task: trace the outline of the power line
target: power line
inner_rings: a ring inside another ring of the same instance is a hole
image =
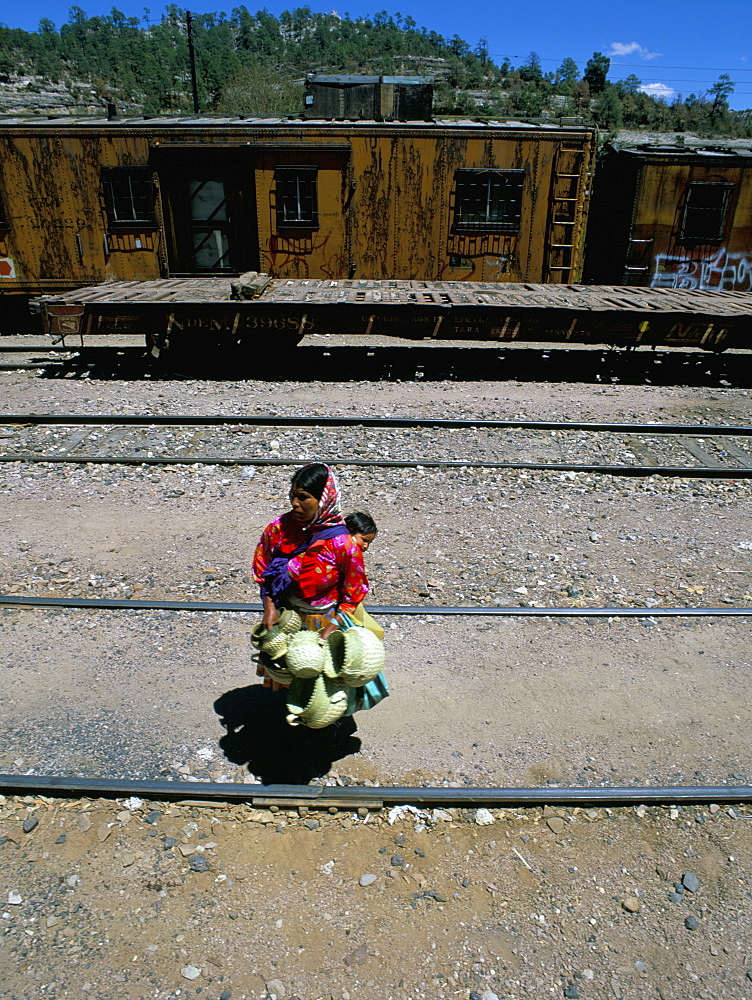
[[[697,71],[722,72],[734,73],[743,72],[752,72],[752,67],[737,67],[733,68],[729,67],[706,67],[684,66],[674,66],[669,65],[657,67],[659,70],[668,69],[673,69]],[[612,65],[634,68],[645,68],[645,63],[640,64],[612,63]]]
[[[674,89],[677,84],[692,84],[695,88],[710,89],[718,80],[711,80],[676,78],[667,77],[662,75],[664,69],[683,69],[701,71],[707,70],[712,72],[721,71],[737,72],[738,70],[708,67],[649,67],[644,64],[628,64],[611,62],[611,68],[638,68],[651,71],[651,80],[641,79],[641,85],[650,85],[650,83],[658,83]],[[735,84],[734,96],[752,96],[752,91],[739,90]],[[540,61],[555,62],[560,63],[564,60],[555,59],[551,57],[538,57]],[[508,56],[504,55],[503,58],[514,59],[527,58],[516,55]],[[502,58],[498,53],[489,53],[491,58]],[[739,68],[744,72],[752,72],[752,68]],[[589,60],[579,60],[580,63]],[[743,81],[748,84],[751,81]]]
[[[710,67],[662,65],[655,68],[659,73],[666,69],[675,69],[708,72],[724,72],[731,73],[748,72],[752,73],[752,67]],[[524,56],[498,53],[488,53],[491,58],[527,59],[531,52]],[[612,57],[605,56],[611,60],[611,65],[628,68],[640,68],[644,70],[646,66],[645,62],[638,64],[618,63],[612,62]],[[545,57],[537,56],[540,62],[546,61],[559,63],[564,62],[562,58]],[[574,59],[574,57],[568,56],[576,62],[588,62],[593,57]]]
[[[651,78],[654,82],[673,83],[688,83],[702,85],[707,85],[707,82],[702,80],[691,80],[679,78],[674,78],[662,76],[661,74],[654,74]],[[735,90],[734,93],[743,93],[745,92]],[[640,82],[644,83],[648,78],[645,78]],[[710,87],[714,85],[715,81],[710,85]]]

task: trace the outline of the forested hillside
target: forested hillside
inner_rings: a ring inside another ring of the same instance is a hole
[[[242,5],[230,13],[195,14],[191,17],[200,111],[252,115],[300,113],[304,76],[310,72],[427,75],[435,80],[434,113],[482,116],[552,117],[578,116],[607,130],[623,127],[727,136],[752,136],[752,111],[733,112],[727,104],[735,84],[723,74],[707,93],[678,96],[670,105],[640,91],[641,81],[633,74],[615,83],[607,82],[610,60],[598,52],[582,67],[568,57],[554,73],[544,73],[535,51],[519,66],[491,61],[484,38],[472,47],[458,35],[447,38],[419,26],[411,17],[383,12],[361,19],[314,13],[305,6],[275,17],[265,10],[252,13]],[[45,110],[34,96],[44,90],[60,96],[60,107],[72,113],[101,108],[112,101],[125,111],[152,114],[193,111],[186,11],[171,4],[157,24],[127,17],[114,8],[107,17],[88,17],[80,7],[71,8],[69,21],[59,27],[43,18],[36,33],[0,26],[0,112]]]

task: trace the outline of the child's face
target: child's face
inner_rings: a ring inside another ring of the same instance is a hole
[[[376,532],[367,533],[363,534],[358,532],[353,535],[354,540],[363,552],[367,551],[374,540],[376,536]]]

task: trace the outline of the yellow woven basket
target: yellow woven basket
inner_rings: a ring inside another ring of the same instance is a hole
[[[308,678],[314,677],[322,673],[325,656],[325,647],[324,642],[315,631],[301,631],[289,638],[285,660],[287,668],[295,677]]]
[[[347,686],[360,687],[374,679],[384,667],[385,659],[383,643],[369,630],[359,625],[343,631],[333,631],[328,638],[329,656],[325,657],[324,666],[324,674],[330,678],[339,680]]]
[[[262,641],[268,630],[264,626],[261,620],[253,629],[251,635],[251,643],[256,649],[260,649]]]
[[[251,635],[251,642],[254,647],[261,650],[274,659],[277,659],[285,654],[289,637],[302,629],[302,621],[299,615],[293,609],[285,609],[281,613],[277,622],[272,628],[267,630],[264,626],[263,621],[259,622],[253,629]]]
[[[313,729],[323,728],[337,721],[345,712],[348,702],[347,694],[342,684],[332,679],[319,675],[314,678],[295,678],[290,687],[287,700],[287,721],[291,726],[304,725]]]
[[[285,609],[280,614],[277,624],[282,632],[289,634],[293,634],[299,631],[303,627],[302,620],[296,611],[292,609]]]
[[[275,624],[262,638],[259,647],[261,651],[274,660],[281,659],[286,654],[290,637],[288,633],[281,631],[279,624]]]

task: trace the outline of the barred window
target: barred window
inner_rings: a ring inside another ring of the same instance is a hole
[[[681,239],[686,240],[706,242],[715,242],[723,239],[725,223],[732,191],[734,185],[729,183],[709,182],[693,182],[688,185],[687,194],[681,229]]]
[[[151,170],[147,167],[115,167],[102,169],[102,178],[108,222],[112,226],[153,226],[157,224],[155,209]]]
[[[276,166],[275,171],[277,228],[281,229],[286,228],[318,228],[317,193],[317,168],[314,164],[303,166]]]
[[[525,175],[525,170],[479,170],[462,168],[456,171],[456,181],[454,227],[458,230],[480,230],[492,232],[517,233],[520,229],[522,192]]]

